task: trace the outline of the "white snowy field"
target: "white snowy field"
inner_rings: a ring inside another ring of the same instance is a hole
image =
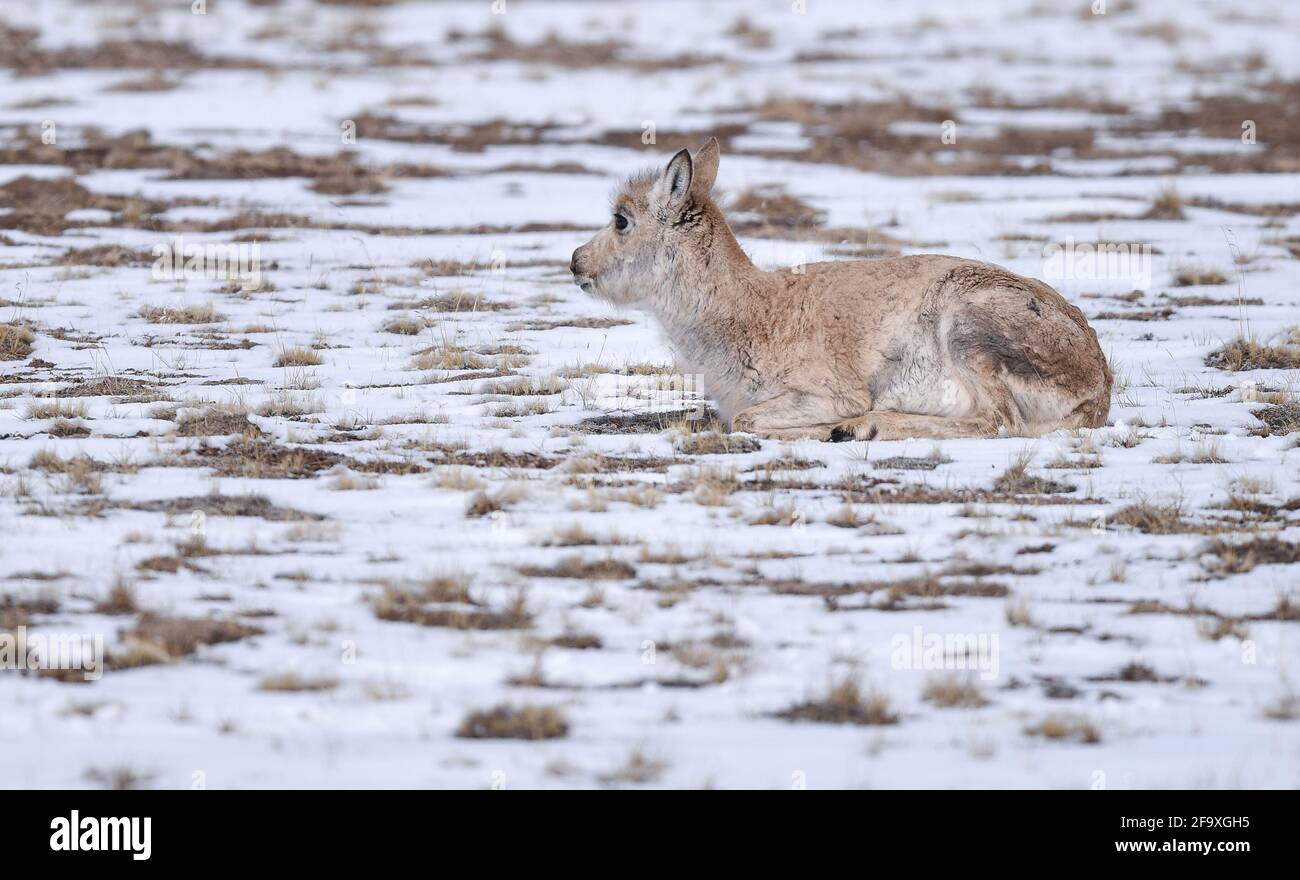
[[[1300,784],[1300,219],[1300,7],[1293,3],[1165,0],[1030,2],[316,2],[92,2],[0,3],[0,734],[0,787],[196,787],[1293,788]],[[983,259],[1050,282],[1091,318],[1117,377],[1108,427],[986,440],[833,443],[760,441],[720,426],[648,316],[613,311],[570,283],[569,254],[604,224],[617,181],[713,134],[723,143],[716,193],[760,266],[933,252]],[[11,648],[18,637],[104,638],[103,676],[35,668]],[[158,253],[203,247],[204,261],[158,267]]]

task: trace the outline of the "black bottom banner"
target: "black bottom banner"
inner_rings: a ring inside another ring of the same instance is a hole
[[[508,852],[557,845],[556,828],[528,839],[547,825],[517,805],[483,804],[491,795],[463,793],[317,792],[208,792],[199,793],[9,792],[10,802],[22,802],[22,808],[8,811],[0,832],[0,848],[13,877],[27,862],[103,862],[180,865],[235,866],[291,860],[295,867],[337,867],[337,858],[411,855],[425,847],[466,847],[466,856],[476,850],[476,837],[509,839]],[[1038,859],[1146,861],[1200,857],[1223,862],[1260,855],[1279,857],[1291,851],[1294,824],[1287,795],[1279,792],[1141,792],[1113,794],[1086,792],[892,792],[862,792],[855,806],[816,810],[769,805],[763,818],[745,818],[744,810],[733,806],[728,824],[760,831],[769,845],[784,839],[795,849],[842,834],[843,840],[883,855],[908,854],[961,864],[1045,864]],[[673,847],[663,825],[682,827],[671,811],[628,805],[619,810],[602,809],[602,818],[563,844],[568,854],[645,832],[656,849]],[[693,844],[683,837],[682,846],[698,853],[698,836]]]

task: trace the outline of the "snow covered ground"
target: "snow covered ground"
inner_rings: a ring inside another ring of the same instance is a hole
[[[0,785],[7,787],[1294,787],[1300,784],[1299,406],[1300,10],[1294,3],[1161,0],[1038,2],[321,2],[97,3],[49,0],[0,8],[0,636],[103,636],[106,668],[96,681],[70,670],[0,670]],[[607,220],[609,190],[622,178],[714,133],[723,145],[718,187],[744,245],[761,266],[935,251],[987,260],[1051,282],[1091,318],[1117,375],[1110,426],[1033,438],[824,444],[760,442],[718,426],[647,316],[617,313],[570,284],[569,254]],[[205,260],[157,266],[159,255],[199,247]]]

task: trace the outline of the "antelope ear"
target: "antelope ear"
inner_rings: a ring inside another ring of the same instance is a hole
[[[650,199],[652,203],[665,210],[676,210],[682,206],[691,187],[693,175],[692,159],[688,150],[682,149],[671,160],[651,190]]]
[[[692,191],[700,195],[708,195],[714,185],[720,157],[720,149],[716,138],[710,137],[708,141],[697,151],[692,155],[693,174]]]

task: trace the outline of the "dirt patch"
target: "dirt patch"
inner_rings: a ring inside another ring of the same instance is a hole
[[[697,421],[704,425],[711,420],[716,422],[718,415],[716,410],[702,404],[699,408],[668,411],[604,415],[582,420],[575,426],[575,430],[589,434],[640,434],[659,433],[684,421]]]
[[[1154,321],[1164,321],[1170,319],[1175,313],[1174,308],[1162,308],[1158,309],[1147,309],[1127,311],[1105,311],[1097,314],[1092,318],[1096,320],[1120,320],[1149,322]]]
[[[249,421],[246,413],[219,409],[210,409],[200,414],[186,417],[178,422],[177,435],[185,437],[239,435],[250,438],[257,438],[263,436],[263,432],[254,424]]]
[[[952,462],[944,456],[932,456],[920,457],[897,456],[877,460],[872,463],[873,468],[892,470],[915,470],[930,471],[936,469],[939,465]]]
[[[674,450],[684,455],[731,454],[743,454],[757,451],[762,448],[759,440],[743,434],[728,434],[715,430],[681,435],[674,443]]]
[[[349,467],[352,463],[346,456],[316,449],[287,447],[269,440],[240,437],[223,446],[202,445],[195,450],[199,463],[211,467],[220,475],[265,479],[301,479],[342,464]]]
[[[70,177],[37,178],[25,175],[0,186],[0,207],[8,207],[10,212],[0,215],[0,229],[14,229],[38,235],[58,236],[66,229],[101,225],[90,221],[68,221],[66,215],[73,210],[100,209],[114,214],[110,225],[146,228],[154,228],[153,215],[172,207],[198,203],[193,199],[164,202],[133,197],[101,195],[92,192]]]
[[[1267,406],[1252,414],[1263,423],[1260,427],[1251,428],[1250,433],[1255,436],[1263,436],[1286,435],[1300,431],[1300,403],[1287,403]]]
[[[137,511],[160,512],[176,515],[184,515],[199,511],[210,516],[251,517],[277,522],[322,521],[327,518],[319,514],[278,506],[262,495],[244,495],[234,496],[211,494],[199,496],[187,496],[117,505],[123,508]]]
[[[626,319],[599,317],[578,317],[576,318],[550,319],[532,319],[511,324],[508,329],[513,332],[521,330],[538,331],[544,331],[560,328],[605,329],[617,326],[631,326],[634,322]]]
[[[639,55],[631,46],[616,40],[577,41],[565,39],[553,31],[537,42],[523,44],[513,39],[502,27],[492,27],[475,37],[487,44],[484,48],[468,55],[465,60],[475,62],[510,62],[573,69],[601,68],[606,69],[625,69],[648,73],[665,70],[677,70],[722,62],[720,57],[686,53],[662,57]]]
[[[135,266],[147,266],[155,263],[155,257],[148,251],[132,249],[116,245],[98,245],[87,248],[74,248],[63,253],[58,260],[59,265],[84,265],[106,267]]]
[[[152,393],[157,388],[156,384],[120,376],[107,376],[96,379],[88,380],[72,386],[59,389],[51,396],[58,398],[101,397],[127,397]]]
[[[460,291],[415,300],[408,300],[390,304],[388,308],[392,310],[404,309],[445,313],[480,312],[492,312],[513,309],[515,304],[483,299],[481,295]]]
[[[410,623],[426,626],[468,631],[515,630],[530,628],[534,621],[521,596],[502,609],[484,607],[469,600],[452,603],[445,601],[448,597],[423,590],[416,591],[387,587],[373,602],[375,616],[380,620]]]
[[[565,558],[550,566],[527,565],[519,566],[516,570],[523,576],[533,578],[560,578],[586,580],[617,580],[630,579],[636,576],[636,568],[625,561],[611,558],[595,560],[584,560],[581,556],[574,555]]]
[[[433,463],[440,465],[456,465],[479,468],[533,469],[548,470],[560,464],[564,459],[533,453],[520,453],[508,452],[499,449],[475,451],[451,446],[441,446],[431,449],[437,456]]]
[[[259,60],[202,54],[188,43],[152,39],[106,40],[95,44],[47,48],[39,44],[39,31],[0,24],[0,67],[11,69],[21,76],[45,75],[64,70],[121,70],[132,69],[155,70],[244,69],[270,69],[271,65]]]

